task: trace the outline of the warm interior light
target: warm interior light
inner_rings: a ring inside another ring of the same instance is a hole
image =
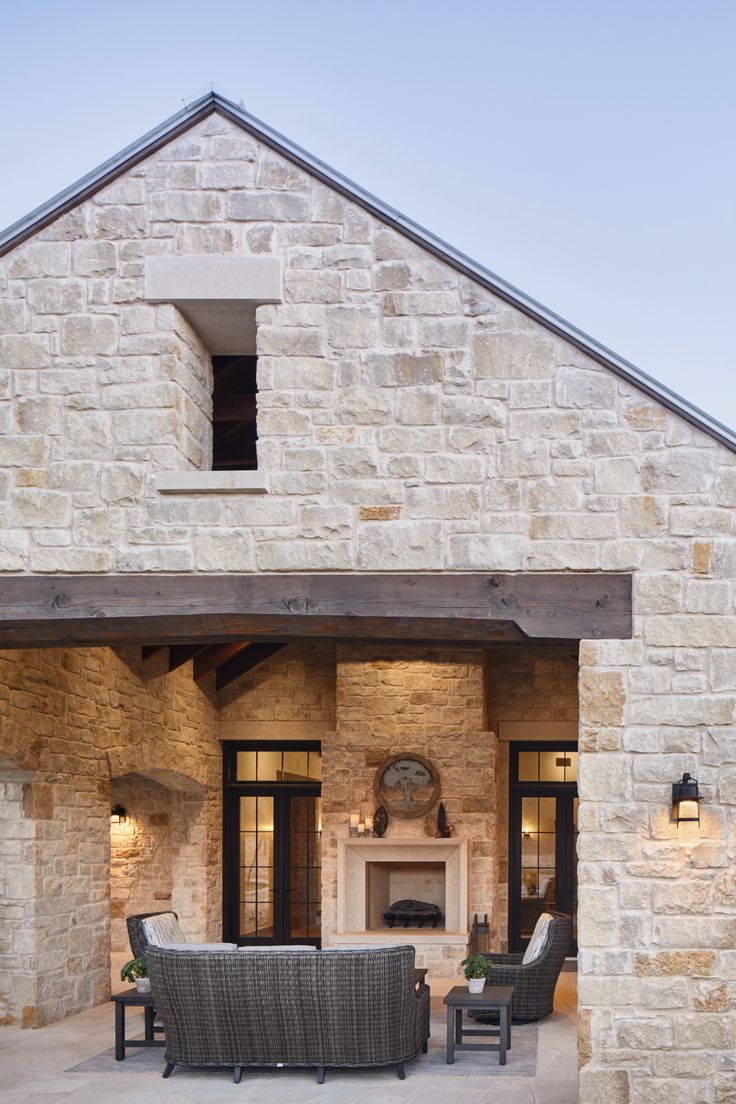
[[[112,806],[110,818],[112,824],[119,824],[125,822],[127,816],[125,808],[121,804],[116,804]]]

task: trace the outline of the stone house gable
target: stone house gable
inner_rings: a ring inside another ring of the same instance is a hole
[[[652,393],[493,290],[216,112],[200,120],[0,257],[0,571],[14,573],[413,571],[622,571],[634,575],[634,635],[630,641],[583,641],[580,651],[580,944],[581,1100],[640,1101],[653,1091],[688,1102],[729,1093],[736,1015],[733,1010],[735,899],[729,869],[736,847],[736,620],[736,460],[725,431]],[[282,299],[257,309],[259,466],[266,493],[168,495],[157,489],[160,472],[207,469],[211,444],[211,364],[202,340],[174,306],[145,301],[145,262],[150,256],[272,256],[282,265]],[[699,832],[679,831],[669,820],[671,782],[687,770],[699,779],[704,798]]]
[[[4,434],[0,443],[6,518],[0,561],[3,571],[64,572],[367,570],[628,570],[646,564],[683,567],[697,554],[692,541],[704,528],[721,543],[731,535],[735,490],[732,453],[500,298],[430,254],[224,118],[213,113],[12,250],[0,260]],[[157,472],[209,467],[212,377],[208,350],[176,307],[144,301],[144,262],[152,256],[204,254],[277,257],[283,272],[283,302],[258,308],[258,463],[269,493],[257,496],[165,496],[157,491]]]

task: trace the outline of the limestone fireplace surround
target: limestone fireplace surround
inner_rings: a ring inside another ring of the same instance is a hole
[[[330,941],[335,944],[370,945],[385,943],[410,943],[419,946],[436,949],[454,957],[464,951],[469,939],[468,911],[469,840],[457,838],[444,839],[391,837],[382,839],[366,838],[343,838],[338,841],[337,885],[337,928]],[[389,928],[381,916],[389,904],[392,892],[405,897],[423,897],[441,906],[445,919],[443,928]]]

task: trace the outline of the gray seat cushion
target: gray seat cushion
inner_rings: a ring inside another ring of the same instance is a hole
[[[215,943],[175,942],[158,944],[164,949],[182,951],[202,952],[217,951],[234,951],[238,949],[237,944],[224,942]]]
[[[316,947],[309,945],[264,945],[262,946],[242,946],[238,948],[239,953],[261,954],[277,952],[282,953],[295,953],[316,952]]]

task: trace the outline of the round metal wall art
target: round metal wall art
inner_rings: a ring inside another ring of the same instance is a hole
[[[425,815],[438,802],[440,795],[440,782],[437,770],[429,760],[415,753],[391,755],[377,770],[374,782],[374,791],[376,799],[385,809],[389,815],[402,819],[411,819]]]

